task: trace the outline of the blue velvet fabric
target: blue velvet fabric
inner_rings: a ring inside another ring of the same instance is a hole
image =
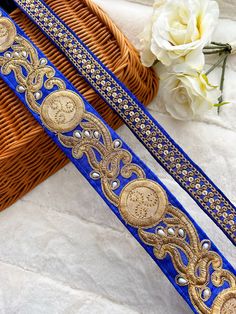
[[[124,225],[142,246],[165,274],[168,279],[189,305],[195,314],[197,313],[196,309],[193,305],[188,293],[188,286],[181,286],[177,284],[175,280],[177,273],[172,263],[170,256],[168,255],[162,260],[157,259],[153,252],[153,247],[145,244],[139,236],[137,228],[131,226],[124,221],[117,207],[112,204],[105,196],[102,189],[100,180],[92,180],[90,176],[92,169],[85,156],[80,159],[75,159],[72,155],[71,148],[67,148],[60,143],[58,136],[46,127],[41,120],[40,115],[32,111],[26,101],[25,97],[25,93],[19,93],[16,89],[18,85],[14,73],[10,72],[7,76],[0,72],[0,76],[14,92],[22,102],[29,110],[37,121],[44,129],[45,131],[62,150],[80,172],[93,187],[117,217]],[[56,76],[65,82],[67,90],[73,91],[83,99],[86,110],[97,117],[105,124],[114,140],[120,139],[122,142],[122,148],[132,153],[133,162],[141,167],[145,173],[147,178],[156,182],[166,191],[169,203],[181,210],[195,227],[201,241],[209,239],[204,232],[190,216],[187,212],[173,195],[159,179],[134,153],[114,131],[107,125],[93,108],[62,74],[57,70],[51,62],[47,60],[47,64],[55,69]],[[206,303],[209,307],[213,303],[214,299],[218,294],[229,286],[226,281],[221,287],[215,287],[210,280],[209,286],[212,290],[212,294],[210,299]],[[222,258],[223,268],[228,270],[235,275],[235,270],[226,259],[218,250],[215,245],[211,242],[211,251],[218,253],[221,258]],[[34,45],[22,30],[16,25],[17,31],[18,34],[30,41],[37,51],[39,58],[43,58],[47,59],[44,54],[36,47]],[[41,90],[43,95],[42,99],[38,101],[40,105],[44,101],[42,100],[52,92],[44,87]],[[120,178],[121,184],[115,193],[119,194],[121,190],[127,183],[128,179]],[[154,233],[157,226],[155,228],[151,228],[147,231]],[[9,17],[3,10],[2,12],[3,16]],[[0,57],[4,56],[5,52],[0,53]],[[65,135],[70,135],[74,132],[69,132]],[[12,47],[7,50],[13,52]],[[74,129],[80,129],[80,125]],[[214,270],[210,268],[210,274]]]
[[[1,7],[5,10],[10,13],[11,12],[16,8],[16,6],[13,1],[14,0],[3,0],[5,1],[1,1],[0,6]]]
[[[236,244],[236,230],[231,232],[231,226],[228,222],[223,224],[224,216],[219,217],[217,208],[211,206],[210,202],[203,202],[204,196],[203,194],[199,196],[197,188],[190,187],[191,183],[183,180],[184,174],[177,175],[179,169],[175,168],[170,168],[170,161],[166,162],[164,150],[162,151],[144,136],[144,138],[137,130],[137,125],[135,121],[131,122],[126,120],[127,114],[127,109],[114,104],[112,97],[105,92],[101,92],[101,83],[83,70],[83,61],[73,57],[74,53],[68,48],[66,50],[60,42],[58,36],[56,40],[51,35],[51,27],[48,27],[42,18],[39,23],[38,14],[42,11],[43,17],[46,9],[50,11],[54,18],[54,21],[59,21],[64,28],[59,31],[63,34],[65,30],[72,34],[75,41],[79,42],[87,51],[87,59],[93,60],[99,64],[108,76],[104,79],[115,82],[128,96],[138,107],[133,109],[134,115],[142,113],[145,121],[145,129],[151,125],[150,132],[155,132],[156,127],[160,133],[156,135],[157,139],[162,139],[161,146],[166,146],[169,154],[176,150],[175,157],[177,160],[180,156],[180,165],[185,167],[185,170],[189,173],[196,170],[196,176],[194,173],[194,180],[201,174],[201,179],[200,184],[202,189],[207,181],[207,193],[214,193],[213,200],[220,200],[220,211],[225,208],[224,212],[228,215],[233,215],[234,226],[236,223],[236,208],[224,194],[208,177],[199,166],[195,164],[187,154],[183,150],[169,135],[155,119],[150,114],[147,110],[117,77],[99,60],[73,31],[45,4],[43,0],[31,1],[25,6],[25,0],[14,0],[17,5],[30,17],[45,34],[69,59],[78,71],[112,109],[118,113],[134,134],[146,147],[153,156],[163,167],[182,187],[217,225],[234,244]],[[30,4],[40,5],[39,13],[35,14],[35,10],[30,8]],[[131,101],[128,100],[128,107],[132,106]],[[124,96],[121,101],[129,99]],[[111,84],[112,89],[115,84]],[[148,117],[149,122],[146,121]]]

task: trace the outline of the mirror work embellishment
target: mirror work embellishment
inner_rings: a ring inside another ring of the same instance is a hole
[[[192,307],[196,313],[217,314],[228,314],[235,313],[236,307],[236,279],[234,273],[227,269],[232,267],[224,260],[227,268],[223,267],[223,260],[216,250],[212,249],[210,240],[200,240],[200,233],[187,215],[169,201],[167,193],[161,185],[155,181],[148,178],[146,174],[152,172],[145,166],[134,160],[138,160],[118,137],[114,139],[113,133],[98,116],[89,110],[89,106],[81,96],[72,89],[64,77],[56,77],[56,71],[46,58],[40,58],[37,50],[27,38],[17,34],[15,25],[11,20],[0,16],[0,65],[1,75],[5,80],[9,76],[17,94],[23,96],[23,100],[32,112],[37,114],[37,118],[58,140],[64,148],[70,150],[72,155],[72,161],[85,158],[91,169],[89,176],[91,182],[98,182],[96,189],[100,191],[101,186],[103,197],[117,208],[120,216],[129,230],[136,230],[142,245],[151,248],[156,259],[160,260],[170,259],[175,273],[175,285],[184,291],[190,300]],[[173,270],[166,276],[171,280],[173,276]]]

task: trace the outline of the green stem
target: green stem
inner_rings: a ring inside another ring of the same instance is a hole
[[[226,44],[221,43],[217,42],[211,42],[212,45],[221,46],[222,46],[222,47],[226,45]]]
[[[157,61],[156,59],[152,65],[153,66],[154,66],[159,63],[159,62],[158,58]]]
[[[228,57],[228,53],[223,53],[225,54],[221,55],[217,62],[211,66],[211,67],[205,74],[207,75],[211,73],[225,58],[226,54]]]
[[[219,49],[211,51],[204,51],[204,54],[207,55],[215,54],[222,53],[226,51],[227,51],[224,47],[223,49]]]
[[[202,49],[206,50],[204,49],[208,50],[221,49],[220,47],[216,46],[206,46]],[[227,46],[228,45],[224,45],[225,49]],[[223,47],[222,45],[221,47]]]
[[[222,66],[222,71],[220,85],[221,95],[218,100],[219,102],[219,104],[223,102],[223,96],[224,82],[225,74],[226,66],[228,55],[227,53],[226,56],[225,55],[224,60]],[[220,107],[217,108],[218,114],[220,113]]]

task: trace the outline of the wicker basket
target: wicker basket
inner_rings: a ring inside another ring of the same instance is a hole
[[[41,182],[64,166],[68,161],[64,155],[43,131],[24,106],[7,86],[0,79],[0,211],[10,205]],[[152,70],[143,67],[135,50],[103,11],[89,0],[48,0],[46,1],[65,22],[79,35],[95,54],[99,56],[103,61],[133,92],[144,104],[148,104],[157,92],[158,82]],[[26,16],[17,9],[10,15],[19,24],[33,41],[55,65],[93,105],[113,128],[120,126],[121,122],[117,116],[98,96],[77,73],[66,59],[29,20]]]

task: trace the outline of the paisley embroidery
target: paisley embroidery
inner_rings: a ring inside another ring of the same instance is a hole
[[[228,271],[222,269],[222,261],[219,255],[210,249],[211,242],[207,240],[201,242],[195,228],[188,218],[178,209],[169,205],[166,211],[166,215],[162,219],[162,225],[156,228],[155,233],[147,231],[139,227],[139,234],[141,239],[147,244],[153,247],[155,256],[159,259],[164,259],[168,254],[171,258],[174,266],[178,274],[176,277],[176,283],[182,286],[187,286],[192,303],[200,313],[215,314],[215,309],[220,308],[219,313],[224,314],[223,309],[226,308],[224,292],[220,294],[216,303],[211,310],[205,303],[211,297],[211,290],[208,283],[212,282],[215,287],[221,287],[226,281],[232,289],[229,289],[231,303],[235,304],[236,300],[236,285],[235,276]],[[212,267],[213,272],[209,271]]]
[[[90,165],[93,170],[90,175],[93,180],[100,179],[104,195],[108,198],[110,202],[117,206],[119,203],[119,197],[115,192],[120,185],[120,179],[123,183],[133,175],[134,175],[138,178],[144,178],[146,173],[137,165],[132,163],[132,155],[126,150],[122,149],[122,142],[119,140],[112,141],[110,133],[106,126],[94,115],[88,112],[84,112],[83,120],[80,125],[81,128],[74,131],[73,137],[63,135],[58,133],[58,137],[61,143],[66,147],[72,148],[72,153],[74,158],[79,159],[85,154]]]
[[[80,42],[72,32],[63,25],[57,17],[39,0],[15,0],[37,24],[59,47],[91,85],[121,117],[130,128],[145,145],[157,160],[191,196],[223,230],[233,243],[236,243],[236,213],[235,208],[224,195],[191,160],[187,155],[180,150],[177,144],[159,127],[157,122],[153,120],[131,95],[114,78],[92,55]]]
[[[170,257],[177,275],[175,279],[177,285],[187,287],[192,304],[199,313],[210,314],[234,314],[236,301],[236,280],[234,274],[222,268],[222,258],[214,251],[210,249],[211,245],[210,240],[200,241],[197,231],[189,218],[179,209],[170,204],[164,190],[157,182],[147,179],[144,170],[137,164],[133,162],[132,154],[126,149],[122,148],[122,141],[118,139],[113,140],[109,129],[98,117],[86,110],[85,106],[79,95],[66,88],[65,82],[55,76],[55,70],[49,66],[44,58],[40,59],[36,50],[28,40],[12,32],[11,38],[7,39],[8,44],[4,49],[4,55],[0,57],[0,65],[2,74],[6,76],[13,73],[17,84],[17,93],[24,93],[25,101],[33,111],[39,115],[47,128],[53,131],[63,146],[71,149],[74,159],[86,158],[92,170],[90,176],[92,180],[99,180],[105,197],[119,209],[120,214],[126,223],[136,228],[141,241],[152,248],[154,254],[158,260]],[[210,291],[222,287],[224,288],[213,301],[210,306],[206,304],[214,294]],[[5,23],[6,18],[0,18],[0,25],[9,25],[8,29],[14,29],[14,24],[9,20],[11,25]],[[6,31],[2,28],[0,32],[4,38]],[[64,134],[69,132],[73,134]]]
[[[56,86],[60,89],[65,90],[65,85],[63,81],[54,77],[55,73],[54,69],[46,65],[47,62],[46,59],[39,59],[37,55],[37,51],[35,49],[27,40],[22,37],[17,35],[11,40],[16,43],[12,47],[12,51],[6,52],[3,57],[0,57],[0,62],[1,70],[2,74],[7,75],[13,71],[17,82],[18,82],[17,91],[25,94],[25,98],[27,103],[34,112],[40,112],[40,106],[37,101],[39,97],[41,89],[43,88],[43,84],[46,89],[50,89]],[[44,82],[45,77],[48,79]],[[1,24],[1,17],[0,22]]]

